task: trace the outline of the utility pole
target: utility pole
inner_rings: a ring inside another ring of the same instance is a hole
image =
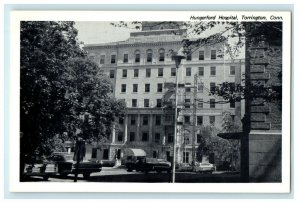
[[[196,73],[194,76],[194,84],[193,101],[194,99],[193,104],[193,127],[192,144],[192,164],[193,162],[192,166],[194,170],[195,162],[195,145],[196,129],[197,122],[196,120],[196,116],[197,100],[197,83],[198,77]]]
[[[177,53],[172,56],[172,57],[175,61],[176,69],[176,73],[175,90],[175,108],[174,125],[174,131],[173,148],[173,152],[172,169],[172,183],[175,183],[175,177],[176,153],[177,135],[177,100],[178,94],[177,96],[178,86],[178,70],[182,59],[186,58],[185,57],[182,51],[182,47]]]

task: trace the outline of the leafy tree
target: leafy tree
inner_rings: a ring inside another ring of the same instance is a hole
[[[21,144],[20,148],[21,156],[21,172],[27,157],[47,155],[51,153],[55,149],[56,141],[59,140],[63,141],[74,137],[77,129],[81,129],[84,135],[87,140],[96,140],[109,133],[114,117],[121,116],[124,109],[124,103],[114,99],[111,94],[111,85],[106,77],[101,73],[99,68],[93,63],[85,59],[86,54],[77,39],[77,31],[74,27],[74,22],[32,21],[23,21],[21,24],[21,39],[20,43],[21,47],[21,67],[20,102]],[[84,115],[90,115],[90,118],[86,124],[80,117]]]
[[[77,32],[73,27],[74,22],[46,22],[21,22],[21,39],[20,43],[21,47],[21,82],[20,86],[21,96],[20,100],[21,114],[20,119],[22,136],[21,145],[21,158],[26,155],[32,156],[35,153],[44,154],[47,150],[45,144],[57,133],[61,133],[65,131],[64,122],[64,118],[69,115],[69,111],[72,106],[71,102],[65,98],[66,88],[66,82],[60,77],[64,74],[69,59],[75,57],[82,57],[86,54],[81,50],[76,38]]]
[[[73,105],[71,109],[73,120],[68,120],[69,132],[73,132],[73,136],[77,128],[81,129],[81,136],[86,140],[93,142],[98,142],[103,137],[110,138],[108,137],[111,133],[112,123],[114,123],[116,117],[123,117],[124,115],[126,104],[121,100],[116,100],[111,92],[112,92],[112,86],[107,76],[102,73],[99,68],[94,62],[81,58],[78,58],[70,60],[68,70],[65,72],[66,80],[69,84],[69,91],[66,95],[69,100],[73,101]],[[82,119],[78,118],[83,115]]]
[[[197,148],[196,155],[197,161],[201,162],[203,156],[209,156],[213,155],[214,159],[214,161],[217,166],[218,167],[227,162],[231,164],[232,168],[239,169],[239,156],[240,158],[239,149],[239,142],[236,140],[229,140],[218,137],[217,133],[221,131],[219,130],[213,126],[203,126],[201,130],[200,131],[200,142]]]

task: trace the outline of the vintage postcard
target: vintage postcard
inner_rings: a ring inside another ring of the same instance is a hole
[[[188,11],[11,11],[10,28],[10,83],[11,87],[10,110],[10,192],[147,192],[286,193],[290,192],[290,82],[291,60],[291,12]]]

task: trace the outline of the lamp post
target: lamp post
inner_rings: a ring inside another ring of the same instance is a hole
[[[174,125],[174,131],[173,148],[173,152],[172,169],[172,183],[175,183],[175,174],[176,154],[177,135],[177,100],[178,82],[178,71],[181,61],[181,60],[185,58],[182,47],[178,52],[173,54],[172,57],[173,60],[175,60],[176,69],[175,88],[175,108]]]

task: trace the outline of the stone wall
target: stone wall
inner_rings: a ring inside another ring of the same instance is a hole
[[[248,150],[249,160],[248,164],[249,180],[251,182],[281,182],[282,163],[281,160],[282,139],[281,126],[282,118],[281,105],[281,101],[274,102],[268,102],[264,99],[260,98],[256,98],[246,102],[246,114],[250,115],[250,130],[248,140]],[[281,86],[281,47],[277,45],[274,45],[263,36],[258,40],[256,39],[260,36],[257,36],[254,43],[252,39],[248,39],[246,50],[246,74],[248,74],[246,85],[253,84],[263,84],[266,86]]]

